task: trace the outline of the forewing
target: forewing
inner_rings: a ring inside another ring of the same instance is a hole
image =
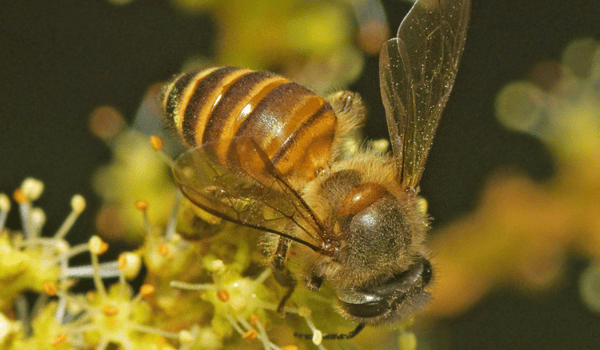
[[[380,55],[380,77],[381,91],[393,150],[398,170],[399,182],[404,188],[417,186],[421,178],[426,158],[431,147],[434,134],[454,83],[460,58],[464,47],[470,10],[470,0],[418,0],[399,27],[397,36],[389,40],[383,45]]]
[[[250,141],[243,144],[245,164],[253,165],[253,170],[245,171],[238,161],[238,164],[222,165],[211,154],[211,144],[188,150],[177,159],[173,168],[174,180],[182,192],[191,202],[210,213],[236,223],[280,235],[306,245],[318,251],[322,243],[322,227],[310,209],[295,190],[282,178],[268,158],[255,142]],[[291,235],[290,224],[298,227],[307,235],[302,237]]]

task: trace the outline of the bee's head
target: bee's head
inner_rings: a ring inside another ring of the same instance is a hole
[[[374,324],[390,322],[406,317],[427,301],[428,295],[425,290],[432,278],[432,270],[430,262],[424,257],[426,253],[423,247],[424,234],[427,229],[427,221],[425,213],[418,208],[416,196],[408,192],[399,197],[391,194],[382,185],[375,183],[363,183],[349,191],[343,200],[339,210],[338,221],[341,246],[338,254],[335,258],[344,268],[344,275],[353,279],[352,284],[338,283],[336,288],[341,312],[349,318],[361,323]]]
[[[406,317],[427,301],[428,295],[425,290],[432,278],[432,267],[427,259],[428,253],[424,245],[424,240],[428,225],[427,214],[420,205],[420,199],[413,190],[402,191],[392,175],[385,177],[385,167],[380,171],[363,171],[357,167],[332,172],[320,183],[320,201],[309,199],[311,204],[318,203],[319,215],[325,219],[328,237],[332,237],[337,245],[335,253],[310,266],[310,275],[319,277],[330,284],[337,294],[339,311],[350,320],[367,324],[377,324],[389,322]],[[321,198],[327,198],[324,203]]]

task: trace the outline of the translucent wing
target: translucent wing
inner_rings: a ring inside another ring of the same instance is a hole
[[[435,131],[455,80],[459,61],[465,42],[470,9],[470,0],[418,0],[399,27],[397,37],[389,40],[383,45],[380,55],[380,77],[381,91],[393,150],[398,170],[399,182],[403,188],[416,187],[420,180]]]
[[[234,147],[240,155],[233,157],[235,164],[223,165],[217,161],[212,152],[213,148],[210,144],[188,150],[176,160],[173,171],[175,181],[182,192],[191,202],[210,213],[236,223],[280,235],[306,245],[317,251],[322,251],[324,228],[297,192],[283,179],[260,147],[252,140],[237,140]],[[295,225],[303,232],[302,237],[290,235],[289,225]]]

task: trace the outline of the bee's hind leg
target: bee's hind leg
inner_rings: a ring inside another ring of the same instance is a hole
[[[291,242],[288,238],[280,237],[277,246],[276,250],[271,261],[271,265],[275,279],[281,286],[289,288],[288,289],[277,307],[277,312],[283,316],[285,313],[284,308],[287,301],[292,295],[297,283],[290,270],[285,265],[286,256]]]

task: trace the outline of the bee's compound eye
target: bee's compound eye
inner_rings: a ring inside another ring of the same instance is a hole
[[[369,324],[378,324],[400,320],[407,317],[420,306],[427,302],[429,297],[424,288],[429,285],[432,278],[432,268],[430,262],[425,258],[420,258],[406,270],[397,273],[383,284],[363,289],[355,289],[337,292],[338,304],[343,314],[354,321]]]
[[[338,293],[339,304],[345,313],[354,317],[369,319],[380,316],[388,310],[389,310],[389,303],[386,295],[379,295],[370,291],[364,290],[351,290]]]
[[[389,310],[388,303],[382,300],[381,301],[364,303],[362,304],[357,304],[347,303],[340,300],[340,306],[346,313],[355,317],[362,318],[371,318],[380,316]]]

